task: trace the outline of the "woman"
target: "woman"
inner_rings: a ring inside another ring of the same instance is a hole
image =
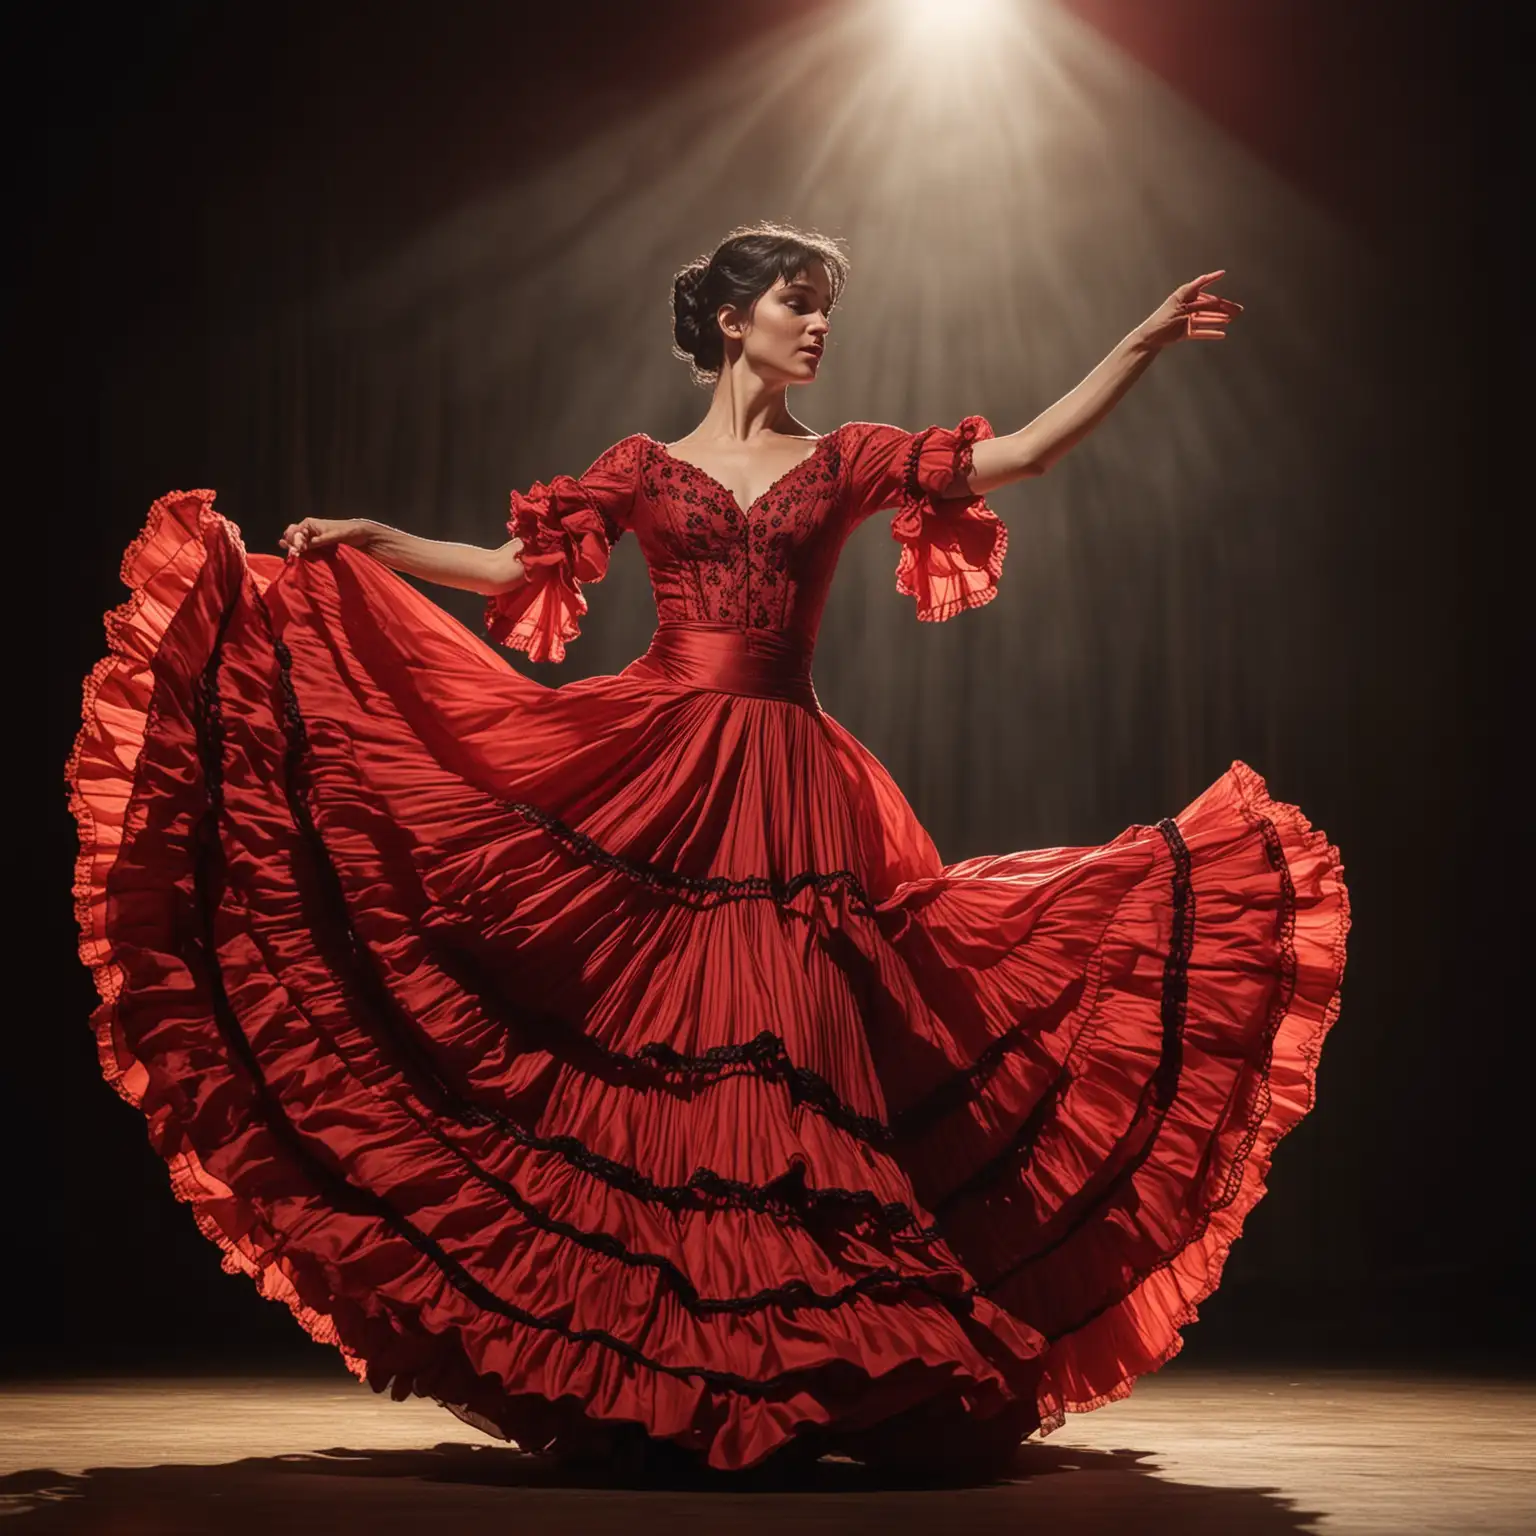
[[[898,586],[925,620],[946,620],[995,596],[1008,537],[984,493],[1047,469],[1092,428],[1165,346],[1220,337],[1241,306],[1207,292],[1219,271],[1180,287],[1072,392],[1024,429],[999,439],[980,415],[919,432],[856,421],[818,437],[788,412],[787,388],[815,379],[847,265],[833,241],[774,225],[738,230],[674,282],[676,345],[715,393],[700,428],[678,443],[625,437],[587,470],[512,493],[509,541],[493,550],[422,539],[367,521],[306,518],[283,533],[286,558],[248,555],[206,490],[162,497],[123,563],[131,599],[107,618],[111,652],[93,671],[68,776],[82,842],[75,889],[105,1074],[142,1111],[177,1192],[224,1255],[378,1390],[422,1394],[523,1447],[586,1455],[624,1447],[735,1470],[834,1450],[876,1462],[971,1467],[1116,1396],[1173,1355],[1263,1186],[1274,1145],[1310,1108],[1318,1052],[1336,1014],[1348,916],[1338,852],[1240,762],[1181,814],[1096,847],[1001,854],[946,866],[886,770],[817,704],[809,666],[822,605],[842,543],[864,517],[894,507]],[[561,660],[616,539],[640,539],[661,617],[648,652],[619,673],[550,689],[523,676],[389,569],[488,594],[489,634],[536,659]]]

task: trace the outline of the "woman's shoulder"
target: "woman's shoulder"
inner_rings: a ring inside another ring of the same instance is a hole
[[[895,424],[883,421],[858,419],[845,422],[835,429],[837,436],[849,441],[861,441],[871,437],[896,435],[905,436],[911,435],[907,430]]]
[[[633,433],[615,442],[598,454],[581,477],[584,481],[591,476],[610,476],[632,472],[638,463],[642,451],[651,440],[643,433]]]

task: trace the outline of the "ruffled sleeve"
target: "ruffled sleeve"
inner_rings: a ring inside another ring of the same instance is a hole
[[[562,662],[567,643],[579,635],[579,620],[588,612],[582,584],[600,581],[607,572],[609,554],[627,526],[633,501],[636,468],[635,439],[631,437],[605,451],[580,478],[563,475],[511,493],[508,533],[522,542],[521,560],[527,576],[516,588],[489,598],[485,615],[486,628],[492,640],[527,653],[531,660]]]
[[[962,611],[980,606],[995,598],[1008,540],[1007,527],[980,495],[944,496],[946,489],[972,472],[973,443],[995,435],[989,422],[981,415],[968,415],[953,429],[935,425],[914,433],[882,423],[853,423],[844,429],[842,444],[850,511],[854,524],[886,506],[897,508],[890,531],[901,547],[896,574],[896,591],[916,599],[919,620],[940,622]]]

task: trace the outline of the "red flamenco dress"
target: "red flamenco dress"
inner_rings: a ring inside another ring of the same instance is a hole
[[[809,664],[829,581],[848,533],[876,510],[896,508],[897,584],[924,620],[945,620],[996,595],[1007,530],[982,498],[942,498],[991,426],[975,415],[953,429],[846,423],[744,510],[724,487],[644,434],[617,442],[588,469],[511,497],[528,580],[488,606],[490,635],[536,659],[561,660],[615,541],[632,530],[648,562],[660,619],[648,651],[618,673],[546,688],[375,560],[347,546],[295,561],[250,554],[205,489],[159,499],[122,565],[132,596],[106,619],[110,653],[90,674],[68,780],[81,843],[74,891],[105,1076],[141,1112],[175,1190],[225,1256],[376,1390],[423,1395],[527,1449],[665,1441],[717,1469],[751,1468],[793,1441],[879,1461],[1011,1443],[1120,1396],[1175,1353],[1264,1186],[1275,1145],[1311,1107],[1319,1051],[1336,1015],[1349,913],[1337,849],[1240,762],[1178,815],[1096,846],[1007,853],[946,865],[889,774],[816,700]]]

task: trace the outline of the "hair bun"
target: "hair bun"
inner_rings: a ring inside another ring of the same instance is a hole
[[[696,383],[708,385],[716,380],[725,362],[725,339],[717,320],[718,311],[727,304],[747,311],[778,279],[788,280],[818,263],[826,271],[834,304],[847,277],[848,261],[837,241],[826,236],[777,224],[757,224],[736,228],[711,254],[697,256],[675,273],[672,292],[673,354],[689,363]]]
[[[678,272],[674,281],[674,300],[679,316],[686,314],[696,320],[700,306],[703,290],[708,278],[710,264],[708,258],[699,258]]]
[[[711,258],[703,255],[688,263],[675,275],[673,289],[673,328],[677,354],[690,362],[699,374],[718,368],[723,360],[723,341],[706,296],[711,268]]]

